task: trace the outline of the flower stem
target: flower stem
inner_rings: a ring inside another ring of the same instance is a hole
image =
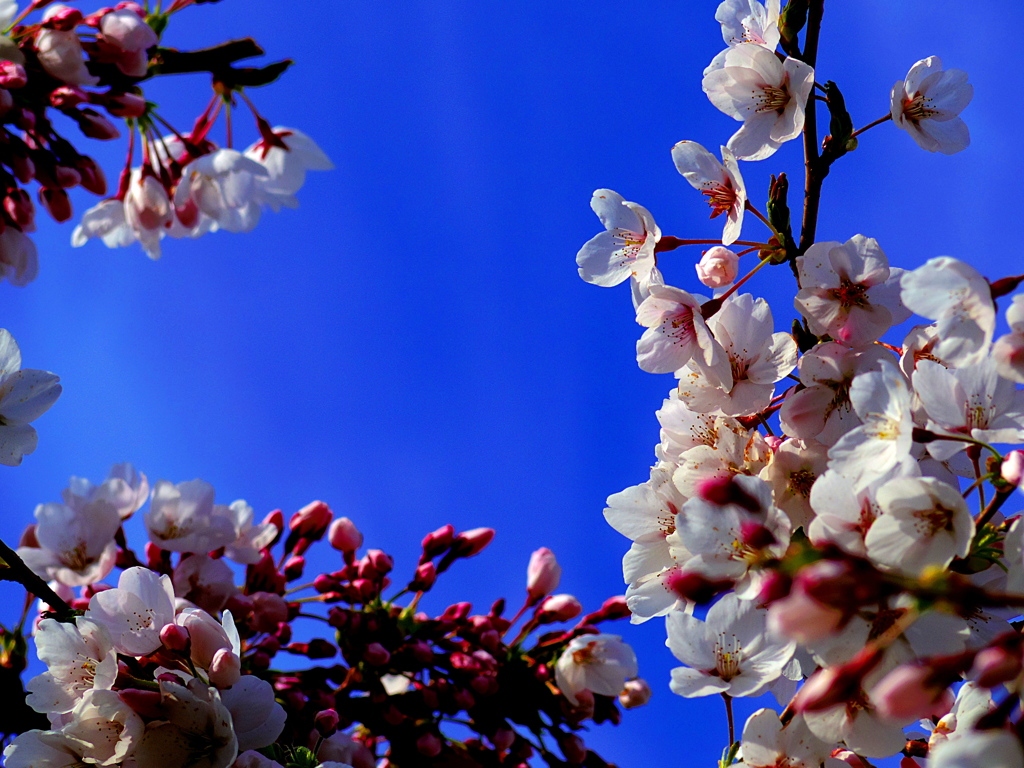
[[[728,694],[722,691],[721,695],[725,703],[728,724],[729,744],[735,743],[735,731],[734,718],[732,704],[732,697]]]
[[[875,120],[859,129],[858,129],[851,134],[850,138],[853,138],[873,127],[881,124],[892,119],[891,114],[888,114],[883,117]]]
[[[775,237],[781,238],[780,234],[766,217],[748,200],[746,203],[746,210],[750,211],[766,225]]]

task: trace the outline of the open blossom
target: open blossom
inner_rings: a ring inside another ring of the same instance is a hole
[[[185,686],[162,680],[159,682],[164,719],[149,726],[136,753],[136,762],[141,766],[189,766],[193,768],[228,768],[234,761],[238,753],[238,741],[232,725],[231,715],[217,690],[194,677]]]
[[[21,353],[18,345],[7,329],[0,329],[0,465],[15,466],[21,464],[24,455],[32,453],[37,445],[37,433],[30,423],[47,411],[57,399],[62,390],[58,377],[50,372],[21,368]]]
[[[24,286],[33,281],[38,275],[38,256],[36,247],[33,241],[15,226],[8,224],[0,235],[0,279],[5,278],[14,286]]]
[[[830,746],[821,741],[809,731],[802,715],[796,715],[783,726],[777,713],[768,709],[759,709],[746,721],[741,738],[741,753],[743,765],[752,768],[818,768],[830,753]]]
[[[759,45],[741,45],[726,50],[721,68],[710,71],[705,75],[702,86],[712,103],[723,112],[744,124],[730,139],[727,146],[740,160],[762,160],[772,155],[786,141],[796,138],[803,129],[806,103],[813,86],[814,72],[807,64],[789,57],[781,63],[773,52]]]
[[[113,537],[121,525],[121,518],[116,508],[105,499],[99,498],[93,501],[73,506],[57,503],[40,504],[35,510],[37,547],[19,547],[18,552],[28,567],[47,580],[56,580],[68,586],[77,587],[99,582],[111,572],[116,561],[117,547]]]
[[[41,28],[36,34],[35,50],[38,61],[45,71],[54,78],[70,85],[97,85],[101,80],[90,73],[86,66],[84,54],[80,39],[74,30],[66,30]],[[44,21],[72,9],[65,5],[58,4],[49,6],[44,14]]]
[[[244,154],[260,163],[267,171],[266,175],[257,175],[255,182],[258,201],[275,211],[283,207],[295,208],[298,204],[295,195],[304,184],[307,170],[321,171],[332,170],[335,166],[320,147],[308,136],[297,129],[276,125],[271,131],[277,143],[283,144],[284,148],[263,138],[249,147]]]
[[[995,310],[988,282],[971,266],[950,257],[939,257],[930,260],[920,267],[903,275],[901,279],[901,298],[904,305],[913,312],[936,321],[936,334],[938,341],[933,348],[934,355],[947,363],[959,366],[973,364],[986,354],[993,337],[995,325]]]
[[[616,696],[623,690],[626,680],[636,677],[638,672],[636,657],[631,647],[622,641],[619,636],[604,634],[587,634],[572,638],[555,665],[556,684],[573,705],[577,703],[576,695],[584,690],[607,696]]]
[[[142,738],[145,728],[144,720],[134,711],[113,690],[89,690],[68,716],[69,722],[61,728],[62,733],[88,745],[88,763],[103,765],[117,765],[131,755]]]
[[[92,596],[86,616],[105,627],[111,635],[113,645],[119,652],[132,655],[144,655],[152,652],[161,646],[160,631],[165,625],[174,623],[174,593],[170,577],[161,575],[142,567],[131,567],[121,573],[117,588],[102,591]]]
[[[764,5],[756,0],[724,0],[716,10],[715,19],[720,22],[724,40],[730,47],[750,43],[761,46],[773,52],[779,43],[780,35],[778,25],[780,10],[780,0],[765,0]]]
[[[590,205],[606,229],[586,243],[580,250],[576,258],[581,278],[588,282],[605,287],[614,286],[631,277],[636,281],[639,297],[645,298],[651,285],[662,281],[656,267],[655,248],[661,237],[661,231],[648,210],[638,204],[626,201],[615,191],[600,188],[594,192]]]
[[[87,691],[95,689],[108,690],[112,688],[118,671],[116,657],[109,632],[103,625],[80,615],[73,623],[62,623],[50,618],[41,620],[36,630],[35,639],[38,657],[47,667],[47,671],[32,678],[26,686],[29,692],[26,703],[40,713],[67,713],[74,709]]]
[[[184,208],[190,199],[202,213],[214,220],[220,229],[237,233],[250,231],[259,223],[261,211],[257,196],[257,179],[268,176],[269,172],[262,164],[236,150],[221,148],[190,161],[182,170],[182,177],[175,191],[174,202],[175,208]]]
[[[690,408],[697,411],[735,416],[754,414],[770,403],[775,383],[792,371],[797,361],[797,346],[791,334],[774,331],[771,309],[766,301],[748,294],[730,297],[706,324],[724,353],[711,361],[695,357],[680,374],[679,397]]]
[[[796,262],[802,287],[795,298],[796,308],[806,317],[811,331],[819,336],[828,334],[849,347],[861,347],[879,338],[892,326],[905,320],[911,315],[900,302],[900,279],[905,270],[889,267],[887,258],[874,239],[856,235],[844,244],[836,242],[819,242],[812,245],[803,256],[797,257]]]
[[[990,443],[1024,442],[1024,390],[1017,390],[1012,382],[998,375],[995,362],[989,357],[974,365],[950,370],[935,362],[923,360],[918,363],[912,379],[915,390],[928,417],[927,429],[938,434],[967,437]],[[938,460],[946,460],[967,446],[959,440],[938,440],[928,444],[929,453]]]
[[[928,568],[944,568],[956,557],[966,557],[975,532],[975,526],[965,501],[958,490],[934,478],[895,478],[879,488],[876,494],[877,505],[881,513],[867,532],[865,544],[868,557],[875,562],[910,576],[919,576]]]
[[[175,485],[162,479],[154,485],[150,509],[145,515],[145,524],[151,540],[163,549],[176,552],[206,553],[235,542],[238,534],[234,524],[234,514],[228,506],[214,504],[214,489],[210,484],[200,480],[187,481]]]
[[[637,362],[643,370],[653,373],[668,373],[678,370],[696,357],[702,366],[720,367],[724,361],[721,347],[712,335],[701,313],[701,305],[703,298],[674,287],[665,285],[651,285],[650,294],[637,308],[636,321],[647,329],[637,343]]]
[[[138,471],[129,463],[121,463],[113,466],[106,480],[99,486],[93,485],[88,479],[71,476],[68,487],[61,493],[65,504],[72,507],[79,507],[101,499],[113,506],[122,520],[127,519],[144,504],[149,494],[149,484],[146,475]]]
[[[997,339],[992,350],[992,355],[1000,375],[1012,381],[1019,383],[1024,383],[1024,294],[1013,296],[1011,305],[1007,309],[1005,316],[1012,332]]]
[[[729,245],[739,238],[747,199],[745,186],[735,155],[726,147],[721,147],[723,162],[719,163],[715,157],[702,146],[694,142],[682,141],[673,146],[672,155],[676,168],[692,187],[708,197],[707,201],[712,210],[711,219],[725,214],[727,218],[722,239],[723,245]]]
[[[775,640],[766,636],[765,628],[766,612],[756,607],[752,601],[741,600],[731,592],[712,606],[704,622],[682,613],[672,613],[666,620],[669,648],[677,659],[687,666],[672,669],[671,691],[685,697],[697,697],[723,693],[733,696],[756,696],[763,692],[772,681],[779,677],[792,656],[796,646],[792,640]]]
[[[940,58],[933,56],[919,61],[912,66],[905,80],[896,82],[891,93],[891,116],[896,125],[907,131],[919,146],[928,151],[952,154],[965,149],[970,143],[969,130],[958,114],[971,102],[974,87],[967,83],[967,73],[958,69],[943,70]]]

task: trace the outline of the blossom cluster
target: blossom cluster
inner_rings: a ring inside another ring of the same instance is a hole
[[[649,480],[608,497],[606,521],[632,542],[622,564],[633,623],[664,616],[669,648],[681,665],[672,672],[670,687],[679,696],[754,696],[773,692],[784,710],[761,709],[733,736],[722,760],[763,768],[856,765],[902,753],[906,767],[927,756],[929,768],[975,765],[1024,767],[1020,706],[1024,685],[1024,641],[1012,619],[1024,612],[1024,522],[1002,512],[1024,478],[1024,392],[1024,296],[1013,296],[1004,316],[1011,332],[997,338],[998,300],[1015,292],[1024,275],[989,281],[963,260],[942,256],[910,271],[894,267],[876,239],[857,233],[842,242],[815,240],[820,187],[831,165],[855,150],[864,130],[891,121],[925,150],[950,154],[967,148],[970,134],[960,115],[974,94],[964,72],[945,68],[936,56],[918,61],[890,92],[888,114],[856,131],[838,86],[814,69],[824,2],[724,0],[716,13],[727,47],[704,71],[702,87],[713,105],[743,124],[716,155],[685,140],[671,150],[676,169],[726,221],[720,240],[664,237],[651,212],[608,189],[596,190],[591,205],[605,227],[576,256],[582,279],[604,287],[630,281],[638,325],[637,362],[645,372],[674,374],[677,381],[657,415],[661,431]],[[801,231],[793,235],[785,174],[772,177],[765,213],[753,203],[740,163],[770,158],[783,143],[803,137],[808,174]],[[788,266],[795,280],[793,330],[779,331],[769,302],[739,290],[760,270]],[[666,284],[659,261],[665,252],[699,243],[710,246],[695,268],[710,297]],[[738,239],[754,216],[768,229],[764,241]],[[818,142],[816,109],[820,102],[830,111],[830,134]],[[741,278],[743,255],[759,259]]]
[[[550,549],[536,550],[527,569],[526,599],[516,616],[505,618],[503,599],[481,614],[459,601],[432,617],[418,608],[421,599],[456,562],[480,553],[495,535],[486,527],[458,533],[449,525],[427,535],[411,579],[391,591],[394,562],[383,550],[363,548],[363,536],[351,519],[336,516],[324,502],[314,501],[288,518],[278,509],[258,522],[246,501],[218,504],[212,486],[201,480],[152,483],[129,464],[121,464],[99,485],[73,477],[59,502],[40,504],[16,551],[3,556],[44,581],[33,634],[38,656],[47,670],[28,680],[24,712],[14,707],[4,725],[8,732],[22,730],[3,751],[7,768],[62,768],[81,765],[270,768],[292,765],[328,768],[421,765],[526,766],[535,754],[551,765],[607,766],[577,733],[588,722],[620,721],[618,702],[628,709],[645,703],[651,691],[637,675],[636,655],[619,637],[599,631],[598,624],[629,616],[625,600],[617,596],[587,615],[572,595],[555,593],[562,570]],[[334,549],[339,568],[311,577],[305,573],[310,549],[323,539]],[[19,629],[3,633],[2,667],[20,672],[24,665],[24,640]],[[138,512],[149,537],[141,554],[130,548],[123,523]],[[7,702],[24,697],[16,684],[8,681]],[[15,726],[42,717],[44,723],[26,730]]]
[[[36,207],[25,186],[37,183],[36,201],[59,223],[73,218],[68,189],[79,187],[106,199],[85,213],[71,238],[76,247],[97,236],[111,248],[139,242],[149,257],[158,258],[162,237],[194,237],[220,229],[232,232],[248,231],[257,224],[262,208],[294,207],[307,170],[332,168],[329,159],[307,136],[293,129],[273,127],[258,113],[244,90],[272,82],[289,66],[287,61],[258,68],[233,66],[236,61],[263,53],[252,40],[236,40],[202,51],[185,52],[162,47],[162,38],[174,15],[201,0],[176,0],[155,11],[129,0],[85,14],[76,7],[35,0],[20,10],[14,0],[1,0],[0,13],[0,276],[19,286],[31,282],[38,273],[38,253],[28,234],[35,230]],[[214,96],[189,132],[176,129],[144,94],[142,84],[149,78],[187,72],[207,72],[212,76]],[[102,140],[118,139],[122,122],[129,135],[126,162],[115,189],[110,191],[103,167],[76,147],[78,139],[64,135],[62,126],[72,124],[86,138]],[[244,153],[233,148],[230,112],[238,95],[254,114],[258,138]],[[222,111],[227,114],[227,145],[219,148],[208,135]],[[133,168],[137,148],[142,161]]]

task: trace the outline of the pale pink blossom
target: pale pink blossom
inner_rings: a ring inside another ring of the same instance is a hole
[[[148,727],[135,756],[139,766],[188,766],[192,768],[227,768],[234,762],[238,752],[238,742],[232,724],[231,714],[224,705],[217,690],[193,677],[185,686],[163,680],[159,682],[164,719],[153,723]]]
[[[742,731],[740,753],[743,765],[752,768],[818,768],[831,752],[831,746],[822,742],[809,731],[802,715],[794,715],[784,727],[777,713],[768,709],[759,709],[748,718]]]
[[[240,751],[259,749],[273,744],[281,734],[284,728],[286,716],[284,708],[275,701],[275,691],[271,684],[253,675],[243,675],[237,684],[221,692],[222,702],[232,715],[232,725],[238,741],[238,747]]]
[[[705,73],[702,86],[712,103],[723,112],[744,124],[728,142],[728,147],[740,160],[762,160],[772,155],[786,141],[796,138],[803,129],[806,102],[813,86],[814,72],[806,63],[788,57],[781,63],[774,53],[759,45],[740,45],[727,50],[719,68]]]
[[[739,238],[747,199],[745,186],[735,155],[726,147],[721,147],[723,162],[719,163],[711,153],[698,143],[682,141],[673,146],[672,155],[676,168],[692,187],[708,197],[707,201],[712,210],[711,219],[726,214],[726,221],[722,241],[724,245],[729,245]]]
[[[121,525],[121,519],[116,508],[103,498],[72,507],[59,503],[40,504],[35,510],[37,547],[18,547],[18,554],[31,569],[48,581],[55,580],[72,587],[83,586],[101,581],[112,571],[116,560],[117,548],[114,537]]]
[[[637,343],[637,360],[640,367],[649,373],[670,373],[682,368],[695,356],[703,366],[720,368],[724,361],[723,351],[712,335],[701,314],[701,305],[703,298],[674,287],[665,285],[650,285],[650,295],[637,307],[636,321],[647,329]]]
[[[36,33],[35,46],[37,58],[43,69],[54,78],[70,85],[97,85],[101,80],[89,72],[86,66],[84,52],[79,38],[75,30],[63,30],[42,28]],[[56,4],[48,7],[44,14],[44,20],[48,20],[71,9],[67,5]]]
[[[73,623],[65,623],[47,618],[40,621],[35,634],[36,649],[39,660],[46,665],[48,670],[30,679],[25,687],[30,692],[25,702],[36,711],[47,714],[69,713],[90,689],[108,690],[112,688],[118,671],[116,656],[110,635],[104,626],[81,615]]]
[[[214,489],[210,484],[200,480],[187,481],[176,485],[160,479],[154,486],[150,508],[144,517],[147,530],[152,541],[163,549],[178,552],[206,553],[235,542],[238,534],[234,523],[235,515],[228,506],[214,504]]]
[[[30,369],[22,369],[20,348],[9,331],[0,328],[0,465],[15,466],[21,464],[24,455],[32,453],[37,446],[37,433],[30,423],[47,411],[61,394],[62,388],[56,375],[45,371]]]
[[[710,288],[720,288],[730,284],[736,280],[739,272],[739,258],[734,252],[724,247],[716,246],[704,253],[696,266],[697,275],[701,283]]]
[[[1013,297],[1011,306],[1007,308],[1006,316],[1011,332],[997,339],[992,350],[992,355],[1000,375],[1017,383],[1024,383],[1024,293]]]
[[[905,80],[896,82],[891,92],[891,116],[896,125],[908,132],[918,145],[925,150],[949,155],[965,149],[970,143],[969,130],[958,114],[970,103],[973,96],[973,86],[967,83],[968,73],[957,69],[943,70],[940,58],[933,56],[919,61],[912,66]]]
[[[555,679],[559,689],[572,704],[577,704],[577,695],[585,689],[599,695],[618,696],[622,691],[627,680],[637,677],[637,660],[632,648],[618,636],[606,634],[584,634],[571,639],[555,665]]]
[[[308,136],[297,129],[276,125],[271,131],[279,142],[285,145],[286,149],[262,139],[251,145],[244,154],[262,164],[267,169],[267,176],[257,175],[255,181],[257,200],[277,212],[281,207],[296,208],[298,203],[294,196],[304,184],[307,170],[325,171],[334,169],[334,165],[320,147]]]
[[[143,655],[153,652],[162,645],[159,634],[164,625],[174,622],[174,594],[170,577],[161,575],[142,567],[133,567],[121,572],[117,588],[101,591],[94,595],[90,601],[86,617],[104,626],[110,634],[114,648],[120,652],[131,655]]]
[[[122,700],[115,691],[93,689],[86,692],[69,716],[69,722],[61,729],[62,733],[88,746],[88,764],[103,766],[119,765],[132,754],[142,738],[145,728],[144,720]]]
[[[102,41],[110,48],[115,49],[117,53],[114,63],[126,76],[138,78],[145,77],[148,70],[148,58],[147,51],[157,45],[159,40],[153,29],[148,25],[140,14],[129,8],[120,8],[108,12],[100,18],[99,29]]]

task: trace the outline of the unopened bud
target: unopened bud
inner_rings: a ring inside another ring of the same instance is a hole
[[[172,623],[166,625],[160,630],[159,637],[164,647],[172,651],[179,652],[186,651],[190,645],[190,638],[188,630],[184,627]]]
[[[62,189],[57,189],[45,187],[41,187],[38,191],[38,200],[56,222],[63,222],[69,220],[72,216],[72,208],[70,200],[66,192]]]
[[[409,584],[409,589],[413,591],[427,591],[432,588],[437,578],[437,571],[432,561],[427,561],[418,566],[413,580]]]
[[[935,672],[924,664],[904,664],[889,672],[872,690],[870,695],[880,717],[897,722],[904,723],[933,716],[940,717],[948,712],[953,702],[947,685],[942,680],[936,680]]]
[[[533,605],[552,592],[559,584],[562,569],[558,563],[554,554],[550,549],[543,547],[532,553],[528,567],[527,578],[528,605]]]
[[[1022,662],[1020,649],[1010,649],[997,646],[983,649],[977,654],[969,676],[981,687],[990,688],[1017,678],[1024,669]]]
[[[363,535],[349,518],[341,517],[334,520],[329,527],[328,540],[332,547],[342,552],[355,552],[363,545]]]
[[[579,765],[583,763],[587,755],[587,750],[584,742],[577,734],[564,734],[559,739],[559,746],[567,762],[574,765]]]
[[[425,733],[416,740],[416,748],[419,753],[427,757],[433,758],[440,754],[443,746],[440,738],[435,733]]]
[[[327,504],[321,501],[314,501],[302,508],[292,516],[289,522],[289,527],[292,533],[304,538],[312,540],[319,540],[326,532],[332,519],[333,515]]]
[[[390,659],[390,652],[379,643],[370,643],[366,648],[363,654],[363,660],[371,666],[379,667],[387,664]]]
[[[74,29],[83,19],[83,15],[80,10],[66,6],[57,6],[46,12],[41,26],[45,28],[61,31],[69,31]]]
[[[147,107],[145,97],[131,93],[121,93],[119,94],[108,94],[104,101],[103,105],[109,113],[116,117],[125,118],[137,118],[144,115]]]
[[[449,549],[454,538],[454,527],[448,524],[428,534],[422,541],[423,554],[421,560],[421,562],[434,557],[443,553]]]
[[[89,101],[89,95],[81,89],[75,86],[69,85],[64,85],[55,89],[50,93],[49,100],[52,106],[58,108],[72,108]]]
[[[16,89],[24,87],[27,83],[27,75],[23,66],[14,62],[8,61],[2,61],[0,64],[0,87],[7,89]]]
[[[582,612],[582,606],[574,596],[567,594],[559,594],[547,597],[539,606],[535,614],[536,620],[541,624],[570,621]]]
[[[762,512],[760,501],[743,489],[733,476],[725,477],[714,477],[701,481],[697,485],[697,495],[706,501],[721,506],[733,504],[753,513]]]
[[[288,558],[284,566],[283,573],[287,581],[293,581],[301,577],[305,566],[305,558],[297,555]]]
[[[665,579],[666,587],[683,599],[702,605],[710,602],[717,595],[732,588],[736,583],[732,581],[711,579],[699,573],[691,571],[679,570]]]
[[[514,730],[506,726],[502,726],[497,728],[491,736],[490,741],[499,752],[502,752],[510,749],[515,741],[516,734]]]
[[[1008,453],[1004,459],[1000,469],[1002,479],[1014,486],[1020,486],[1024,476],[1024,451],[1018,450],[1013,450]]]
[[[92,158],[83,156],[78,159],[76,166],[81,178],[80,182],[82,187],[88,191],[100,196],[106,195],[107,191],[107,180],[101,166],[95,162]]]
[[[241,662],[238,656],[230,649],[222,648],[215,653],[209,669],[209,679],[216,687],[221,689],[228,688],[237,683],[241,676]]]
[[[719,288],[728,285],[736,280],[739,270],[739,258],[737,254],[724,246],[715,246],[704,253],[696,268],[697,275],[700,282],[708,288]]]
[[[99,140],[109,140],[119,138],[121,133],[112,122],[99,113],[87,108],[79,110],[65,112],[77,121],[80,129],[85,136]]]
[[[335,709],[331,708],[319,711],[314,717],[314,726],[321,737],[327,738],[332,735],[337,731],[340,721],[340,717]]]
[[[642,678],[636,678],[625,682],[623,691],[618,696],[619,703],[626,709],[632,709],[646,704],[649,700],[652,694],[650,686]]]
[[[488,528],[476,528],[458,534],[452,542],[452,554],[457,557],[467,558],[478,554],[491,542],[495,533],[494,529]]]
[[[882,659],[883,651],[875,647],[865,647],[846,664],[823,668],[809,678],[793,699],[792,706],[796,712],[813,712],[828,709],[838,704],[861,699],[864,677],[872,671]]]

